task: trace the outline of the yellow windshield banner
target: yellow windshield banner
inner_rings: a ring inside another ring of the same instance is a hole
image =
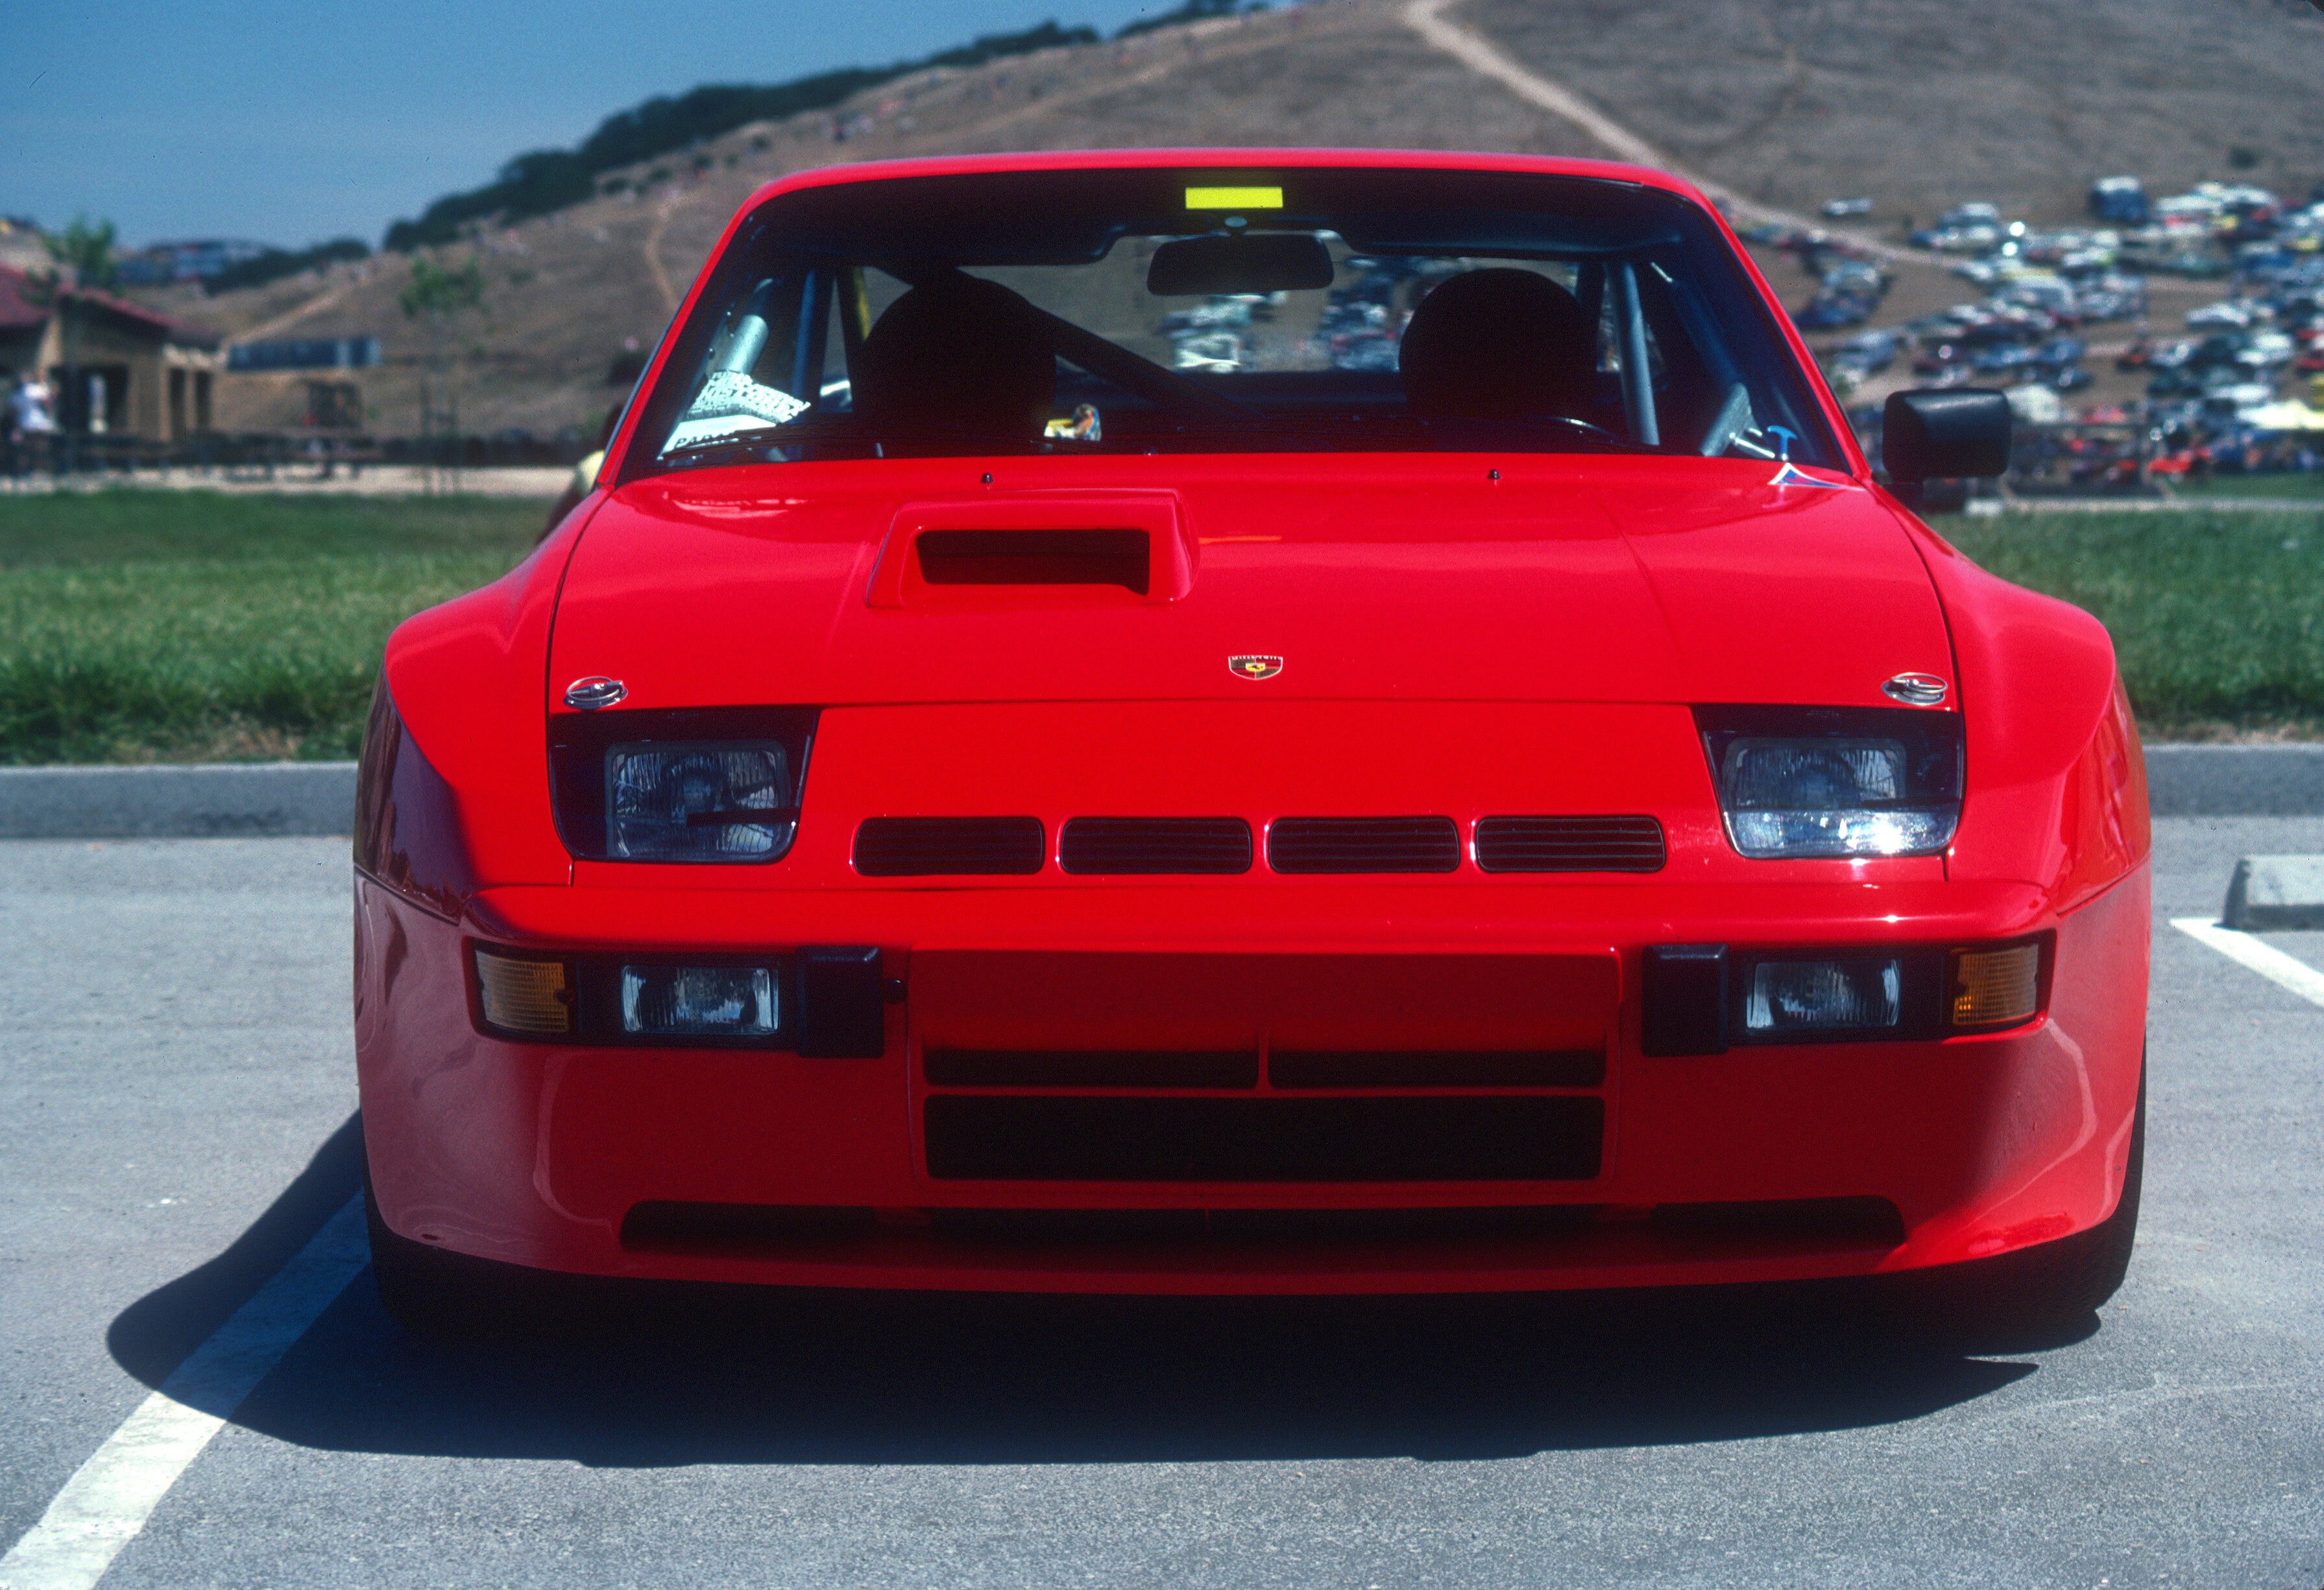
[[[1185,207],[1191,210],[1281,209],[1284,204],[1282,189],[1278,186],[1217,186],[1213,187],[1190,187],[1186,190]]]

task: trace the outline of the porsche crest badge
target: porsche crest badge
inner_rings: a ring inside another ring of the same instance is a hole
[[[1278,656],[1257,655],[1235,655],[1228,660],[1231,671],[1238,678],[1252,680],[1262,680],[1274,677],[1283,670],[1284,659]]]
[[[1884,693],[1896,700],[1914,707],[1932,707],[1941,703],[1948,693],[1949,683],[1940,677],[1922,672],[1905,672],[1894,677],[1881,687]]]

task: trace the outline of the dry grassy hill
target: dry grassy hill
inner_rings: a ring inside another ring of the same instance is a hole
[[[1987,199],[2035,220],[2079,217],[2090,182],[2102,174],[2143,174],[2153,192],[2174,191],[2204,178],[2247,180],[2301,195],[2324,177],[2324,14],[2301,0],[1467,0],[1458,14],[1528,66],[1578,88],[1671,156],[1765,202],[1806,209],[1834,197],[1873,196],[1878,219],[1929,218],[1957,202]]]
[[[2230,148],[2254,151],[2253,178],[2303,191],[2324,170],[2324,19],[2298,0],[2114,0],[2024,7],[1983,0],[1466,0],[1445,14],[1692,168],[1764,201],[1803,208],[1843,192],[1875,195],[1883,228],[1967,198],[1993,198],[2045,216],[2072,213],[2092,176],[2132,170],[2167,184],[2227,171]],[[1407,23],[1408,0],[1315,0],[1297,8],[904,79],[827,111],[741,128],[698,150],[615,174],[622,190],[443,252],[481,260],[487,282],[484,312],[465,325],[464,430],[587,426],[623,391],[608,374],[627,347],[650,345],[731,213],[759,181],[817,164],[939,153],[1122,145],[1259,143],[1467,147],[1576,154],[1608,153],[1585,132],[1434,48]],[[409,262],[390,255],[210,300],[185,289],[163,301],[235,337],[379,335],[389,364],[363,378],[371,428],[385,434],[414,429],[421,332],[397,307]],[[229,429],[295,425],[304,399],[298,378],[244,376],[229,381],[217,418]]]

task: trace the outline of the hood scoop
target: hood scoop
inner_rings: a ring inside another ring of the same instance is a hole
[[[1151,544],[1147,532],[1137,530],[923,530],[912,541],[918,580],[928,587],[1118,587],[1142,597],[1151,589]]]
[[[1041,495],[907,505],[893,519],[867,595],[869,606],[951,609],[1003,606],[1127,605],[1178,600],[1192,588],[1194,553],[1174,493]]]

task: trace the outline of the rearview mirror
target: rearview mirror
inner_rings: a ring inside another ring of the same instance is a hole
[[[1997,476],[2006,470],[2010,458],[2012,415],[2005,394],[1993,390],[1923,390],[1895,393],[1887,399],[1884,411],[1883,458],[1892,485],[1914,489],[1931,479]]]
[[[1335,275],[1328,249],[1311,234],[1264,233],[1236,236],[1211,236],[1176,240],[1162,245],[1150,259],[1148,291],[1157,296],[1255,294],[1326,289]]]

